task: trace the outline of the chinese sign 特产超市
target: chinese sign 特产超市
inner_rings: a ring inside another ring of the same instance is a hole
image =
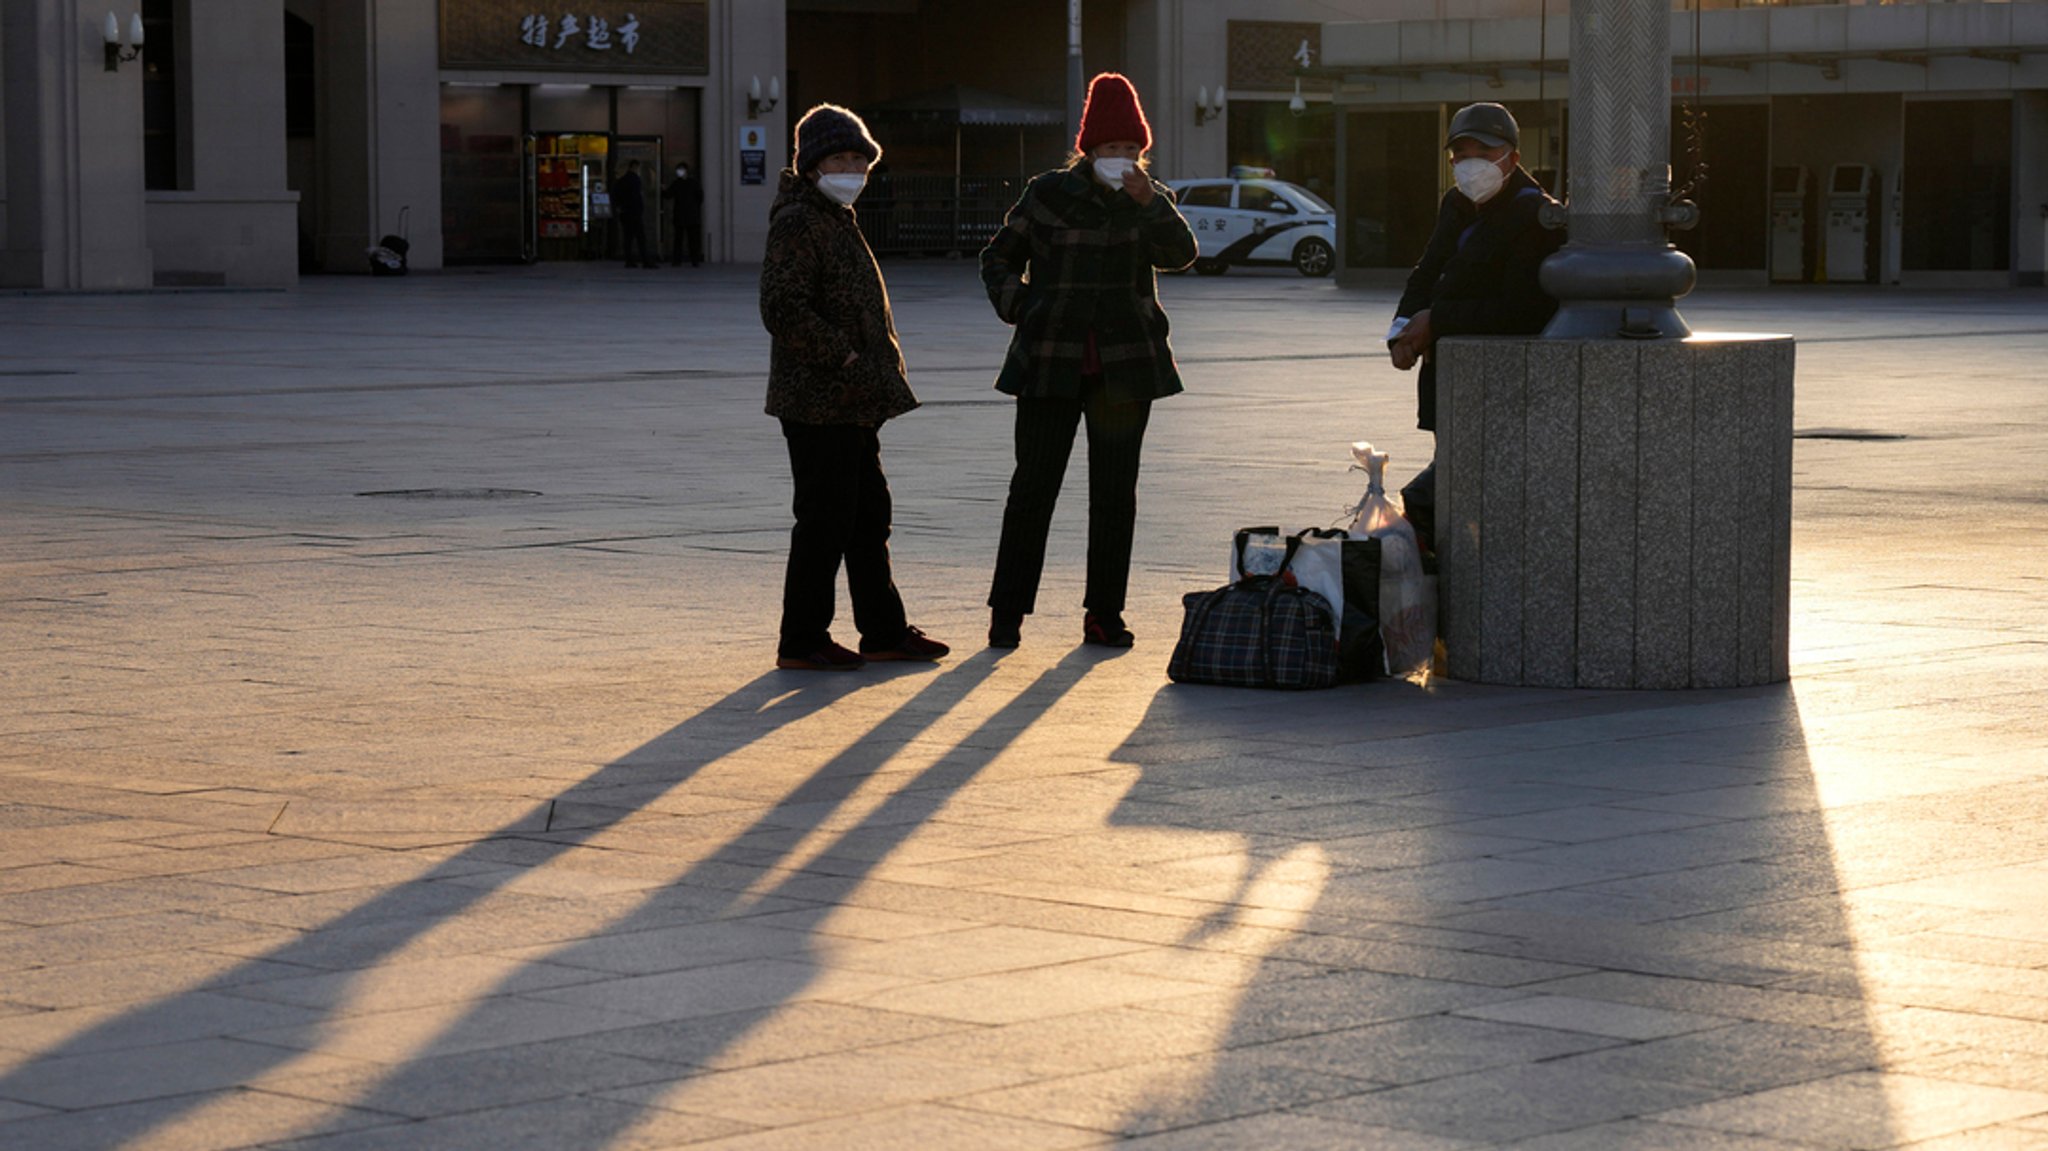
[[[441,0],[441,60],[443,67],[572,71],[620,71],[707,74],[709,54],[708,0],[567,0],[576,6],[553,6],[558,0]]]
[[[557,20],[545,14],[529,14],[522,19],[520,26],[520,41],[529,45],[560,51],[574,42],[579,42],[582,49],[593,51],[610,51],[614,47],[612,22],[605,17],[590,15],[581,22],[576,14],[564,14]],[[639,42],[639,24],[635,14],[628,12],[617,26],[617,43],[627,55],[634,54]]]

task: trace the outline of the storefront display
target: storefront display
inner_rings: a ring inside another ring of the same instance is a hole
[[[535,211],[535,255],[544,260],[596,258],[603,256],[609,219],[606,191],[609,138],[599,134],[543,134],[532,137],[532,182]]]

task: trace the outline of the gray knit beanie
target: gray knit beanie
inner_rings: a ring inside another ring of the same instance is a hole
[[[869,133],[863,121],[851,110],[833,104],[819,104],[805,114],[795,127],[795,170],[800,174],[808,174],[827,158],[842,152],[855,152],[865,155],[871,165],[880,159],[882,149]]]

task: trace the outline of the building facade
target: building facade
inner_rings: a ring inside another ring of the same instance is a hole
[[[1880,283],[1926,286],[2042,285],[2048,250],[2048,6],[2040,0],[1960,0],[1948,3],[1742,3],[1683,0],[1673,5],[1673,184],[1703,208],[1698,228],[1674,235],[1709,282]],[[1378,19],[1326,24],[1321,74],[1336,86],[1341,261],[1348,273],[1362,279],[1412,262],[1443,186],[1442,133],[1448,114],[1469,101],[1500,101],[1514,108],[1523,126],[1523,161],[1555,190],[1568,152],[1570,23],[1563,2],[1483,0],[1453,5],[1415,0]]]
[[[7,0],[1,25],[0,287],[90,289],[198,284],[288,286],[303,272],[364,273],[384,236],[404,238],[409,267],[612,258],[620,240],[607,212],[608,186],[628,159],[654,174],[650,221],[670,241],[665,175],[685,161],[704,185],[704,252],[711,261],[756,261],[794,117],[819,100],[851,105],[870,119],[887,152],[862,208],[881,252],[967,252],[978,245],[1027,175],[1062,162],[1072,136],[1066,0],[577,0],[117,0]],[[1847,276],[1849,252],[1827,241],[1829,205],[1862,194],[1870,223],[1864,277],[1885,282],[2040,283],[2048,173],[2047,1],[1756,5],[1684,0],[1674,11],[1677,183],[1695,185],[1705,221],[1682,239],[1710,278],[1833,280]],[[1137,82],[1155,130],[1154,172],[1173,180],[1258,165],[1340,202],[1340,267],[1356,277],[1392,274],[1418,254],[1446,181],[1439,134],[1448,111],[1478,98],[1509,102],[1529,129],[1524,162],[1556,180],[1568,129],[1566,0],[1082,0],[1079,40],[1084,71],[1123,70]],[[1823,191],[1844,165],[1864,168],[1855,193]],[[110,71],[104,24],[120,25]]]

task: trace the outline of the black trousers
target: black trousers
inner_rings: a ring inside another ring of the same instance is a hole
[[[779,647],[779,655],[804,657],[829,642],[836,601],[837,574],[843,560],[857,628],[870,648],[893,647],[906,633],[905,609],[893,580],[888,544],[892,521],[892,500],[879,458],[878,430],[854,425],[810,425],[783,420],[782,425],[788,449],[794,483],[793,510],[796,518],[786,570]]]
[[[1027,614],[1034,610],[1053,513],[1079,424],[1085,422],[1088,441],[1088,540],[1085,609],[1099,615],[1121,615],[1126,601],[1136,513],[1136,490],[1143,436],[1149,420],[1150,401],[1111,403],[1097,381],[1084,389],[1082,398],[1018,398],[1015,431],[1016,466],[1009,490],[989,604],[997,612]]]
[[[624,263],[628,266],[643,264],[652,265],[656,262],[649,252],[644,214],[622,215],[618,217],[621,229],[621,246]]]
[[[679,266],[686,256],[693,267],[702,262],[702,221],[675,217],[671,240],[671,264]]]
[[[1437,402],[1436,372],[1433,348],[1429,356],[1416,366],[1417,392],[1417,428],[1434,432],[1436,426]]]

